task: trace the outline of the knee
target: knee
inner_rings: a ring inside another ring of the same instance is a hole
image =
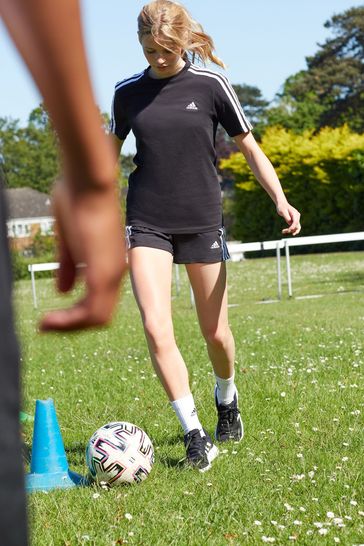
[[[145,333],[150,347],[153,352],[157,353],[170,346],[174,341],[173,327],[171,322],[167,320],[161,320],[157,317],[146,317],[143,322]]]
[[[214,348],[224,348],[228,343],[232,335],[229,327],[215,327],[207,329],[203,332],[204,337],[208,345]]]

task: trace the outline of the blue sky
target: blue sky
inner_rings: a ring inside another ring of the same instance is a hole
[[[227,75],[233,83],[248,84],[258,86],[266,99],[272,100],[287,77],[305,67],[305,57],[313,54],[317,49],[317,43],[322,43],[330,34],[323,24],[335,13],[340,13],[351,7],[363,5],[363,0],[269,0],[222,0],[185,0],[184,4],[214,39],[217,53],[228,66]],[[147,0],[82,0],[84,27],[90,67],[97,101],[102,111],[109,111],[115,82],[141,70],[146,66],[136,35],[136,17]],[[40,98],[22,62],[0,23],[0,53],[2,80],[0,88],[0,115],[18,119],[24,124],[30,112],[40,102]],[[132,151],[134,146],[133,139],[129,137],[124,151]]]

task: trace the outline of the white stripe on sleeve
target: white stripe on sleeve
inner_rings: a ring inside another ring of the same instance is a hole
[[[246,117],[243,111],[236,94],[228,79],[224,75],[196,67],[192,65],[188,70],[195,75],[209,77],[217,80],[224,91],[231,104],[244,131],[245,132],[249,132],[252,128],[251,124]]]

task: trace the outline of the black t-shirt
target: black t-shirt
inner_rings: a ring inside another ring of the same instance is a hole
[[[232,86],[224,75],[196,66],[187,61],[181,72],[169,78],[155,79],[149,76],[150,67],[142,72],[116,84],[112,109],[111,132],[124,141],[131,129],[135,135],[137,152],[134,158],[136,169],[130,174],[127,201],[127,224],[145,226],[173,234],[205,232],[221,227],[222,219],[221,193],[216,168],[215,136],[218,122],[224,127],[230,137],[249,132],[252,128],[245,116]]]

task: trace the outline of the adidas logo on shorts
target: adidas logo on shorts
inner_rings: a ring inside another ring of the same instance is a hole
[[[220,246],[218,242],[216,241],[211,245],[210,249],[216,249],[220,248]]]
[[[192,102],[186,106],[186,110],[193,110],[197,111],[198,109],[198,108],[195,103],[196,102]]]

